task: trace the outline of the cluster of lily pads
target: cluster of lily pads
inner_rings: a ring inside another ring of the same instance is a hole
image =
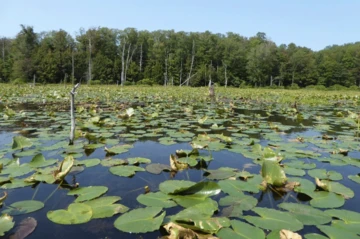
[[[46,87],[36,87],[33,92],[28,92],[27,103],[34,103],[32,110],[20,110],[13,100],[25,89],[14,90],[12,95],[5,95],[0,126],[11,131],[12,143],[0,148],[0,189],[1,197],[0,236],[6,235],[17,223],[19,227],[11,232],[27,236],[37,225],[33,218],[20,222],[16,221],[16,216],[42,210],[47,219],[56,224],[75,225],[106,218],[114,218],[113,227],[125,233],[147,233],[161,230],[164,238],[308,238],[360,238],[360,214],[357,208],[346,208],[347,201],[358,200],[356,188],[360,182],[359,130],[360,118],[356,111],[359,101],[355,96],[331,95],[334,105],[328,106],[330,98],[325,98],[326,103],[315,106],[301,101],[309,92],[297,95],[287,102],[280,97],[291,99],[285,91],[274,92],[262,99],[263,93],[245,97],[230,89],[227,95],[219,93],[216,99],[208,99],[206,92],[194,91],[190,88],[165,88],[173,94],[163,94],[163,88],[140,88],[134,93],[133,89],[122,88],[112,95],[102,88],[97,91],[79,88],[76,111],[76,139],[74,145],[67,145],[70,128],[68,107],[50,103],[67,101],[69,95],[62,89],[48,92]],[[150,189],[146,182],[143,189],[134,198],[138,204],[136,208],[118,203],[123,195],[110,194],[107,185],[83,186],[84,181],[72,182],[73,175],[92,167],[102,167],[107,169],[107,176],[116,175],[119,183],[125,178],[138,181],[142,174],[150,174],[160,182]],[[56,184],[56,190],[68,190],[66,194],[75,200],[61,208],[45,211],[47,201],[27,200],[17,200],[11,197],[13,190],[20,190],[29,186],[35,187],[40,184]],[[167,161],[139,156],[137,143],[152,141],[165,147],[179,147],[166,157]],[[269,205],[263,203],[263,196],[274,194]],[[201,180],[191,180],[191,174],[201,171]],[[228,154],[237,159],[228,165],[224,161]],[[313,99],[324,93],[312,92]],[[169,175],[170,179],[160,179],[161,175]],[[127,156],[130,150],[136,156]],[[25,225],[31,225],[24,234]],[[103,155],[92,158],[92,154]],[[40,98],[47,102],[37,102]]]

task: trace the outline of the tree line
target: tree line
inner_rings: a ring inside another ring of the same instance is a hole
[[[208,31],[204,32],[189,32],[169,30],[147,31],[139,31],[133,28],[121,30],[102,27],[79,30],[74,37],[63,30],[36,33],[32,26],[22,26],[15,38],[1,38],[0,82],[31,83],[62,83],[79,82],[91,84],[150,84],[204,86],[210,81],[227,86],[253,86],[257,87],[272,86],[296,86],[305,87],[311,85],[322,85],[327,87],[337,84],[345,86],[360,86],[360,42],[342,45],[333,45],[319,51],[314,51],[308,48],[295,45],[294,43],[277,45],[267,37],[265,33],[260,32],[249,38],[230,32],[226,34],[214,34]]]

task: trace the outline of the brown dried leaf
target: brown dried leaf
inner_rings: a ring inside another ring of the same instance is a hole
[[[298,234],[288,230],[283,229],[283,230],[280,231],[280,239],[302,239],[302,237]]]
[[[171,154],[170,157],[170,164],[171,170],[176,171],[183,170],[187,168],[188,168],[188,164],[187,163],[183,163],[179,162],[176,158],[176,156]]]

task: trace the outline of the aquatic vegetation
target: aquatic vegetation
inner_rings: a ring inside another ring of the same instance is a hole
[[[330,92],[310,90],[283,90],[216,88],[216,97],[209,98],[207,88],[169,87],[147,87],[83,86],[78,89],[75,102],[76,127],[73,145],[69,145],[68,139],[70,130],[69,97],[70,86],[37,86],[32,88],[1,85],[0,120],[0,236],[20,232],[28,223],[28,233],[50,236],[52,225],[60,230],[63,237],[72,230],[89,235],[91,222],[101,222],[106,230],[97,230],[96,237],[147,238],[249,238],[279,238],[283,235],[311,238],[336,238],[340,235],[358,239],[360,211],[355,205],[360,196],[358,187],[360,160],[359,114],[358,109],[360,102],[356,92]],[[35,219],[22,222],[17,215],[27,214]],[[64,228],[60,225],[74,225],[71,230]]]

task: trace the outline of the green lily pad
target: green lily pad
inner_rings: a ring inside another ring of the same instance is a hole
[[[325,224],[331,221],[331,217],[328,215],[323,211],[314,208],[308,205],[301,204],[295,203],[282,203],[277,206],[288,211],[296,218],[305,225],[318,225]]]
[[[12,204],[6,209],[2,212],[5,213],[6,213],[10,215],[18,215],[30,213],[35,211],[39,210],[44,207],[44,203],[40,202],[41,201],[30,200],[26,200],[24,201],[19,201]]]
[[[322,232],[332,239],[339,239],[343,238],[352,239],[357,239],[360,237],[355,234],[340,228],[338,228],[331,226],[325,226],[321,225],[323,226],[317,226]]]
[[[326,191],[333,192],[337,194],[342,195],[345,199],[354,197],[354,192],[350,189],[338,182],[334,182],[327,180],[320,180],[316,179],[316,182],[318,186]]]
[[[316,168],[316,164],[314,163],[309,163],[309,164],[302,162],[304,161],[298,160],[292,160],[284,163],[285,165],[286,166],[298,169],[312,169]]]
[[[345,199],[341,196],[337,194],[330,192],[320,191],[318,192],[314,192],[309,195],[313,199],[310,201],[310,205],[314,207],[321,208],[335,208],[343,206],[345,202]]]
[[[161,183],[160,182],[159,189],[160,191],[166,194],[170,194],[174,192],[179,190],[186,189],[196,184],[195,182],[182,180],[168,180]]]
[[[338,228],[343,229],[352,233],[356,234],[360,234],[360,230],[359,223],[348,223],[344,221],[340,220],[332,220],[332,222],[331,226]]]
[[[47,214],[48,219],[55,223],[60,224],[66,225],[79,224],[85,223],[91,220],[92,216],[92,209],[90,206],[80,203],[73,203],[71,204],[70,204],[67,210],[60,209],[62,210],[49,211]]]
[[[221,189],[221,190],[230,195],[234,195],[235,196],[239,193],[243,194],[243,191],[246,191],[254,193],[258,193],[259,191],[259,189],[256,184],[252,184],[248,179],[248,181],[234,180],[222,180],[218,182],[218,183]]]
[[[14,226],[14,224],[13,217],[12,217],[6,214],[4,214],[0,216],[0,236],[4,236],[7,231],[11,230]]]
[[[299,186],[295,186],[294,189],[295,192],[303,193],[308,194],[305,192],[311,192],[315,191],[316,187],[316,185],[312,182],[309,180],[303,178],[295,177],[291,177],[293,178],[288,178],[288,182],[297,182],[301,184]]]
[[[82,202],[94,199],[95,198],[99,197],[107,192],[108,188],[104,186],[89,186],[87,187],[81,187],[73,189],[70,191],[69,191],[67,195],[78,195],[78,196],[75,201],[76,202]]]
[[[206,170],[207,176],[208,179],[217,180],[227,179],[236,175],[236,173],[234,170],[224,169],[220,169],[222,168],[215,170]]]
[[[146,167],[145,168],[147,172],[154,174],[161,174],[163,170],[164,171],[171,171],[171,167],[168,165],[157,163],[153,163],[146,165]]]
[[[357,183],[360,184],[360,176],[358,175],[348,175],[348,178]]]
[[[151,163],[151,160],[147,158],[137,157],[135,158],[127,158],[128,163],[131,164],[146,164]]]
[[[218,211],[218,206],[216,202],[217,201],[210,200],[206,200],[203,202],[187,208],[174,215],[170,217],[171,221],[179,221],[198,220],[202,220],[206,218],[210,218],[217,209]]]
[[[126,160],[122,159],[115,159],[109,158],[107,159],[101,160],[101,165],[106,167],[110,167],[114,166],[123,165],[127,164]]]
[[[35,168],[44,167],[51,165],[56,163],[57,161],[56,159],[52,159],[46,160],[44,156],[40,153],[36,155],[35,155],[29,163],[28,165],[31,167]]]
[[[201,195],[207,197],[213,196],[219,194],[221,190],[218,184],[214,182],[200,182],[186,188],[177,189],[170,193],[172,195]]]
[[[33,146],[32,145],[32,144],[31,140],[23,136],[14,136],[13,138],[12,149],[14,150],[23,149],[29,147]]]
[[[326,210],[325,213],[332,217],[341,219],[342,220],[347,224],[353,224],[359,227],[360,227],[360,213],[352,211],[347,210],[331,209],[330,210]]]
[[[23,180],[25,179],[20,179],[14,178],[16,179],[11,179],[9,183],[3,184],[0,188],[3,189],[12,189],[24,187],[31,186],[35,183],[31,182],[27,182]]]
[[[309,176],[310,176],[314,178],[324,179],[335,180],[342,180],[343,178],[341,174],[335,171],[327,171],[324,169],[313,169],[308,171]]]
[[[100,164],[101,160],[100,162],[100,159],[94,158],[92,159],[80,160],[76,160],[74,163],[74,165],[84,165],[86,167],[92,167],[97,165]]]
[[[296,168],[292,168],[292,167],[285,166],[283,169],[284,171],[287,175],[298,176],[303,176],[307,173],[304,170]]]
[[[161,192],[154,192],[156,193],[151,192],[150,193],[144,194],[142,194],[137,197],[137,201],[146,206],[152,206],[157,207],[168,208],[173,207],[177,205],[174,201],[172,201],[170,196],[165,194]]]
[[[151,232],[157,230],[160,226],[165,216],[165,212],[163,212],[159,215],[162,210],[162,207],[148,207],[144,208],[135,209],[124,214],[119,217],[115,220],[114,225],[118,230],[131,233],[142,233]]]
[[[288,212],[282,212],[274,209],[266,208],[262,208],[258,207],[251,210],[253,211],[261,216],[262,217],[250,216],[244,216],[244,219],[253,224],[264,229],[273,230],[280,230],[284,229],[292,231],[297,231],[302,229],[303,228],[303,224]]]
[[[304,237],[306,239],[327,239],[329,238],[322,235],[314,233],[308,233],[310,234],[305,234]]]
[[[231,205],[235,207],[235,205],[238,209],[243,210],[250,210],[255,207],[258,202],[257,199],[251,196],[243,194],[244,195],[238,194],[235,196],[227,196],[220,199],[219,204],[221,206],[227,206]]]
[[[119,201],[121,198],[117,196],[104,196],[106,197],[102,197],[88,201],[83,202],[83,204],[90,206],[92,210],[92,219],[103,218],[111,217],[116,214],[120,213],[124,213],[128,211],[130,209],[129,208],[121,204],[115,204],[115,202]]]
[[[262,230],[247,223],[242,222],[238,220],[231,220],[231,225],[233,229],[233,230],[229,228],[223,228],[216,234],[219,238],[224,239],[232,239],[236,238],[241,239],[251,239],[249,238],[265,239],[265,234]]]
[[[16,177],[22,176],[27,174],[33,171],[34,169],[29,166],[29,164],[22,164],[20,165],[12,165],[7,167],[3,170],[1,171],[1,175],[8,175],[13,178]]]
[[[121,166],[115,166],[110,168],[110,172],[115,175],[119,176],[128,177],[135,175],[136,172],[139,171],[145,171],[145,169],[137,166],[119,165]]]
[[[133,145],[129,145],[127,144],[125,145],[120,145],[114,146],[110,148],[106,148],[105,146],[105,150],[108,154],[112,155],[119,154],[129,151],[129,149],[133,148]]]

